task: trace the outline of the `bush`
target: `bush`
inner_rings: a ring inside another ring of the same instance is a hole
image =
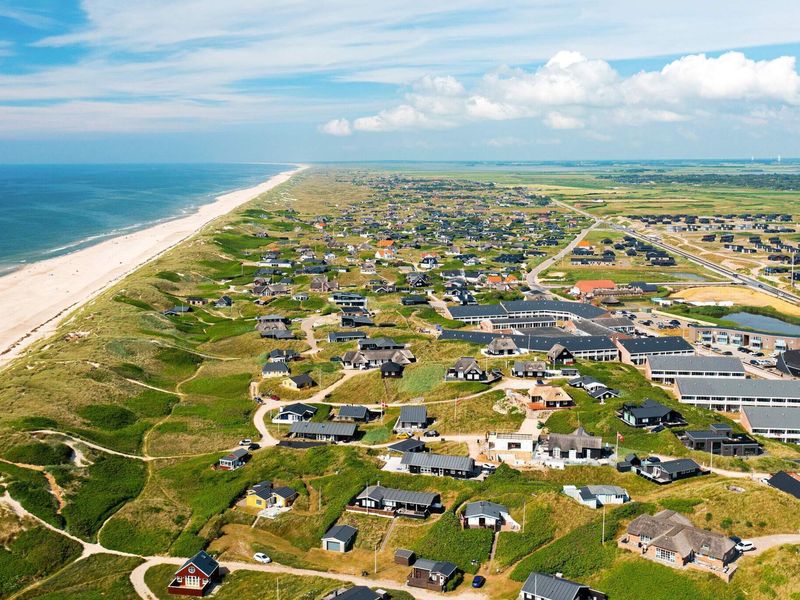
[[[156,277],[162,279],[175,283],[180,282],[181,278],[177,273],[169,271],[161,271],[155,274]]]
[[[666,498],[659,500],[659,504],[666,509],[688,514],[693,512],[694,507],[703,502],[703,499],[691,498]]]
[[[123,407],[115,405],[98,405],[94,404],[79,408],[77,412],[83,418],[90,422],[92,426],[102,429],[109,430],[116,430],[121,429],[136,422],[136,415],[131,411]]]
[[[146,468],[142,461],[109,455],[98,459],[87,469],[86,476],[75,491],[68,496],[68,503],[62,512],[70,532],[85,539],[90,539],[98,530],[105,520],[129,500],[138,496],[145,482]]]
[[[64,444],[49,444],[41,442],[34,443],[13,447],[6,452],[6,459],[13,462],[41,466],[66,464],[70,462],[73,453],[72,449]]]
[[[66,563],[78,557],[81,551],[80,545],[62,535],[37,526],[20,532],[6,547],[0,547],[0,596],[7,597],[33,580],[50,574],[58,570]]]
[[[42,473],[18,467],[4,463],[0,463],[0,476],[6,483],[7,490],[14,499],[21,503],[24,508],[49,524],[59,527],[63,526],[63,518],[57,513],[58,504],[55,498],[50,492],[49,484]]]

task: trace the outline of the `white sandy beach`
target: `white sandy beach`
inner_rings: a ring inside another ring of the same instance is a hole
[[[297,169],[285,171],[254,187],[235,191],[218,197],[214,202],[202,206],[193,214],[158,224],[150,228],[110,239],[73,253],[34,263],[0,278],[0,366],[5,365],[32,343],[52,333],[69,313],[132,272],[194,234],[211,221],[286,181],[294,174],[308,167],[300,165]]]

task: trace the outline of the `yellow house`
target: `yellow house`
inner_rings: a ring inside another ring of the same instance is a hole
[[[247,507],[259,509],[264,509],[273,507],[286,508],[290,506],[298,496],[297,492],[293,489],[288,487],[273,487],[271,482],[267,481],[263,481],[255,485],[248,490],[245,502]]]

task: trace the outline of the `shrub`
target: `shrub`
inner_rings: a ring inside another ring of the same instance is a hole
[[[80,545],[62,535],[37,526],[20,532],[6,547],[0,547],[0,596],[7,597],[34,580],[59,570],[64,564],[78,557],[81,551]]]
[[[169,271],[161,271],[155,274],[156,277],[162,279],[172,282],[176,283],[181,281],[181,277],[177,273]]]
[[[13,447],[6,452],[6,458],[12,462],[42,466],[66,464],[70,462],[73,453],[72,449],[64,444],[49,444],[41,442],[34,443]]]
[[[131,411],[123,407],[115,405],[99,405],[95,404],[79,408],[77,412],[83,418],[90,422],[92,426],[102,429],[109,430],[118,430],[132,424],[136,421],[136,415]]]
[[[659,500],[659,504],[666,509],[688,514],[693,512],[694,507],[703,502],[703,499],[691,498],[666,498]]]

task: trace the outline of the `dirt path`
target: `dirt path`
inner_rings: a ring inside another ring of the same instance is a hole
[[[306,341],[310,348],[301,354],[314,355],[320,351],[317,341],[314,335],[314,327],[321,324],[334,324],[339,316],[335,314],[321,316],[315,315],[304,319],[301,323],[301,330],[304,332]]]
[[[755,546],[755,550],[751,552],[746,553],[744,557],[753,556],[757,556],[773,548],[786,544],[796,545],[800,544],[800,534],[776,534],[774,535],[758,537],[749,539]]]

